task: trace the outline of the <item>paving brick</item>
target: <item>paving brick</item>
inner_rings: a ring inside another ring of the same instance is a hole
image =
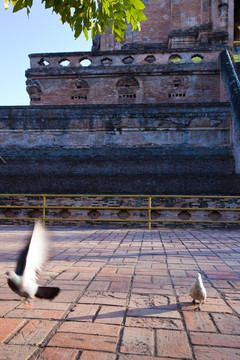
[[[126,302],[127,295],[126,293],[112,292],[102,292],[86,291],[83,296],[82,296],[78,302],[79,303],[94,304],[109,305],[124,306]]]
[[[232,307],[234,310],[234,311],[240,315],[240,293],[239,296],[239,300],[234,300],[236,299],[232,300],[228,300],[227,302],[231,308]]]
[[[174,295],[174,292],[172,288],[169,289],[169,287],[167,288],[159,288],[154,284],[148,284],[145,288],[144,284],[140,284],[140,283],[136,285],[133,285],[132,293],[143,294],[150,294],[169,295]]]
[[[197,360],[221,359],[222,360],[239,360],[240,358],[240,349],[235,349],[220,347],[199,346],[194,346],[194,352],[196,359]]]
[[[130,354],[132,355],[121,355],[119,356],[119,360],[160,360],[158,359],[163,360],[170,360],[169,358],[162,358],[161,356],[161,358],[153,356],[146,356],[136,355]],[[175,359],[171,358],[171,360],[178,360],[179,359]]]
[[[183,323],[182,321],[178,319],[160,318],[140,317],[135,317],[137,318],[131,317],[127,317],[126,320],[126,326],[133,327],[140,327],[152,329],[158,329],[156,328],[163,329],[168,329],[173,330],[171,329],[180,330],[184,330]]]
[[[80,289],[79,291],[75,290],[61,290],[60,294],[52,301],[54,302],[58,302],[58,303],[62,302],[67,303],[75,302],[75,301],[79,295],[80,295],[82,291]],[[60,286],[61,288],[61,285]]]
[[[125,328],[124,330],[121,348],[120,351],[123,353],[133,354],[150,355],[154,355],[154,333],[153,331],[149,329],[137,328]]]
[[[0,348],[0,359],[3,360],[25,360],[29,358],[36,350],[36,348],[32,346],[15,345],[11,345],[7,344],[9,345],[1,345]]]
[[[163,306],[168,307],[169,301],[169,297],[165,296],[157,295],[153,294],[145,295],[136,294],[132,294],[130,300],[129,307],[132,308],[148,308],[159,307]],[[176,298],[172,299],[172,304],[176,305]],[[175,305],[175,310],[177,307]]]
[[[240,335],[228,335],[216,333],[215,334],[211,333],[190,333],[190,337],[192,344],[197,345],[216,346],[223,347],[236,348],[234,347],[239,348],[240,340]]]
[[[68,317],[67,315],[68,320],[81,321],[92,321],[92,320],[99,308],[99,306],[98,305],[90,304],[92,305],[80,304],[76,304],[74,308],[69,314]]]
[[[40,360],[74,360],[78,358],[79,351],[77,350],[68,349],[47,347],[40,355],[38,358]]]
[[[45,270],[41,277],[41,283],[45,284],[51,278],[51,284],[57,284],[61,289],[61,293],[53,301],[35,300],[33,310],[26,310],[21,299],[17,301],[12,300],[18,298],[8,287],[5,281],[0,282],[0,341],[8,340],[0,349],[0,359],[15,360],[45,356],[45,359],[82,359],[116,360],[116,354],[119,360],[193,359],[188,340],[194,348],[196,360],[215,359],[240,359],[238,346],[240,334],[239,305],[240,298],[238,281],[226,279],[211,279],[211,283],[204,278],[204,283],[207,290],[207,300],[200,312],[194,311],[189,294],[189,289],[196,276],[196,263],[207,272],[236,273],[240,271],[240,256],[235,249],[239,247],[240,236],[234,237],[235,232],[184,230],[155,230],[151,231],[135,230],[60,230],[56,231],[56,241],[53,240],[53,251],[57,259],[47,263]],[[9,226],[6,231],[0,230],[0,247],[3,243],[4,255],[0,254],[0,274],[4,274],[7,269],[14,268],[11,258],[17,256],[18,242],[12,237],[13,233]],[[119,354],[115,351],[123,325],[123,334]],[[35,351],[39,354],[39,348],[46,340],[50,341],[40,355],[32,355]],[[146,256],[141,256],[137,262],[136,255],[141,247]],[[168,276],[166,260],[170,266],[173,276]],[[160,255],[163,241],[167,255]],[[51,332],[55,324],[60,324],[57,333]],[[128,285],[133,274],[132,290]],[[116,257],[108,261],[114,250]],[[189,339],[184,330],[184,323],[189,334]],[[74,301],[84,292],[76,305]],[[10,235],[6,244],[5,238],[8,232]],[[126,257],[131,262],[123,262]],[[104,255],[104,259],[96,258]],[[224,266],[227,262],[229,269]],[[174,296],[177,291],[178,299]]]
[[[45,339],[48,334],[54,327],[57,323],[56,321],[36,320],[30,320],[18,333],[12,340],[11,338],[10,344],[23,345],[38,345]]]
[[[0,312],[0,316],[4,316],[5,315],[10,311],[16,307],[22,302],[18,301],[9,301],[5,300],[7,301],[1,301]],[[11,291],[10,288],[9,291]]]
[[[89,290],[96,291],[107,291],[110,285],[110,282],[108,281],[98,281],[96,280],[92,282],[88,288]]]
[[[0,318],[0,342],[1,342],[5,341],[8,337],[15,333],[18,329],[24,325],[25,321],[24,319],[16,319]]]
[[[228,314],[212,314],[214,320],[217,326],[221,333],[226,334],[236,334],[234,335],[240,334],[240,319],[236,316]]]
[[[35,318],[40,319],[38,318],[44,319],[48,319],[46,320],[53,319],[58,319],[62,317],[64,313],[64,311],[60,310],[55,310],[35,309],[16,309],[14,310],[13,310],[8,313],[8,317],[19,318],[26,318],[31,319]]]
[[[58,333],[53,336],[48,345],[48,346],[70,348],[83,349],[100,351],[115,352],[116,349],[117,338],[112,336],[102,336],[86,334],[68,333]]]
[[[157,352],[158,356],[167,357],[175,357],[181,359],[191,359],[192,357],[192,353],[189,345],[188,340],[186,333],[178,331],[165,330],[157,329],[156,332],[156,342]]]
[[[106,336],[118,336],[120,331],[120,326],[113,325],[109,324],[82,322],[77,322],[67,321],[62,324],[58,330],[58,332],[68,332],[77,333],[88,334]]]
[[[127,314],[127,316],[134,317],[151,317],[162,318],[168,317],[173,318],[180,319],[180,314],[176,309],[176,305],[173,304],[173,305],[164,306],[155,308],[154,307],[152,308],[128,309]]]
[[[206,302],[201,306],[201,310],[202,312],[221,313],[227,313],[232,314],[233,312],[231,308],[226,304],[217,304],[217,300],[215,305],[214,302],[213,303],[209,303],[209,299],[207,298]],[[193,310],[197,308],[197,305],[192,305],[192,299],[186,302],[182,301],[190,298],[185,298],[181,297],[181,301],[180,305],[183,311],[195,311]]]
[[[127,292],[129,288],[130,282],[131,281],[124,281],[118,280],[120,281],[115,281],[111,282],[109,289],[110,293],[112,290],[112,292],[116,291],[121,292]]]
[[[112,360],[116,360],[117,356],[118,355],[104,352],[88,351],[84,350],[81,356],[81,360]]]
[[[122,324],[125,311],[125,308],[114,306],[102,306],[96,318],[95,322],[98,323],[98,322],[101,323],[114,324],[118,325]]]
[[[187,330],[194,331],[212,332],[216,332],[217,330],[211,318],[208,313],[203,312],[199,312],[194,311],[190,312],[185,312],[183,313],[185,322],[186,324]]]
[[[47,301],[43,299],[39,300],[38,301],[35,297],[32,307],[32,308],[33,309],[28,311],[38,310],[52,310],[63,311],[65,312],[68,308],[69,305],[68,304],[54,301]],[[26,311],[25,304],[22,302],[18,307],[18,309],[21,309]]]

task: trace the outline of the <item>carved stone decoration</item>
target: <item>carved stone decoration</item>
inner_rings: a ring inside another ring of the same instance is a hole
[[[112,60],[111,59],[106,57],[107,58],[105,58],[101,60],[101,64],[104,66],[111,65],[112,64]]]
[[[60,211],[59,216],[62,218],[69,218],[71,216],[71,212],[69,210],[65,209],[64,209]]]
[[[118,92],[118,102],[121,103],[134,103],[136,102],[137,92],[139,85],[138,81],[135,78],[128,76],[122,78],[117,81],[116,85]]]
[[[30,216],[28,217],[35,218],[41,218],[42,214],[42,211],[39,209],[32,209],[34,210],[30,210],[28,215]]]
[[[88,212],[88,216],[92,219],[98,219],[100,216],[101,215],[99,211],[97,210],[92,210],[94,209],[91,210]]]
[[[48,66],[49,64],[49,62],[42,57],[38,63],[40,66]]]
[[[154,55],[150,55],[146,56],[144,60],[148,63],[152,63],[156,62],[156,59]]]
[[[90,86],[89,85],[87,81],[82,79],[78,79],[74,84],[74,88],[73,88],[71,96],[71,100],[87,100]]]
[[[121,219],[126,219],[130,217],[130,213],[126,210],[120,210],[117,214],[117,216]]]
[[[189,220],[191,217],[191,213],[186,210],[183,210],[178,213],[178,218],[182,220]]]
[[[214,210],[208,214],[209,218],[213,221],[220,221],[220,220],[222,216],[222,215],[219,211],[215,210]]]
[[[38,94],[41,94],[42,92],[41,88],[38,82],[35,80],[28,79],[26,82],[26,89],[28,93],[30,96]]]
[[[160,219],[158,218],[161,216],[161,212],[156,210],[154,210],[151,212],[151,216],[152,220]]]
[[[26,82],[26,89],[30,97],[31,101],[39,101],[41,100],[41,96],[42,92],[41,88],[39,84],[36,80],[28,79]]]
[[[220,28],[223,30],[227,30],[228,22],[228,2],[224,1],[220,1],[219,6],[218,4],[219,12],[220,24]]]
[[[171,83],[169,80],[168,91],[168,96],[169,100],[174,101],[180,101],[184,102],[185,101],[187,88],[186,83],[187,82],[185,78],[181,77],[174,77],[173,82],[171,79]]]
[[[125,64],[131,64],[134,60],[135,59],[131,56],[127,56],[129,57],[126,57],[121,61]]]

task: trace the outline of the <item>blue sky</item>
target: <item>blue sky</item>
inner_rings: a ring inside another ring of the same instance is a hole
[[[1,53],[0,60],[0,106],[5,105],[29,105],[29,97],[26,91],[25,79],[25,72],[30,66],[28,55],[32,53],[58,52],[85,51],[91,51],[91,40],[86,41],[83,35],[75,41],[73,33],[67,24],[63,25],[56,14],[52,14],[51,10],[46,10],[39,0],[35,0],[29,18],[27,16],[25,9],[17,13],[12,13],[12,9],[4,10],[3,0],[0,0],[0,49]]]

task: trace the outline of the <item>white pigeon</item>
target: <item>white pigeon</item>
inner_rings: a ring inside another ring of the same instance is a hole
[[[206,298],[207,294],[206,295],[206,290],[203,284],[201,274],[199,273],[197,273],[197,278],[195,282],[190,290],[190,295],[193,299],[192,303],[195,305],[196,304],[196,300],[199,301],[199,304],[196,310],[201,310],[201,305],[205,303]]]
[[[47,232],[44,228],[39,221],[35,223],[33,232],[30,241],[24,249],[20,254],[18,259],[16,268],[15,272],[11,270],[6,273],[6,276],[9,287],[16,293],[20,296],[25,298],[25,302],[30,304],[35,295],[35,297],[40,298],[47,299],[51,300],[57,296],[60,290],[58,287],[45,287],[37,285],[37,279],[38,275],[42,270],[44,264],[47,260],[48,256],[48,251],[49,241]]]

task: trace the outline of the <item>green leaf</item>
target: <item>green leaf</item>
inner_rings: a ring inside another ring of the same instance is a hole
[[[15,5],[13,9],[13,12],[16,12],[20,10],[25,7],[24,4],[24,0],[18,0]]]
[[[88,34],[88,30],[87,27],[84,27],[83,30],[83,32],[85,36],[86,40],[90,39],[89,38]]]
[[[75,34],[74,32],[75,39],[79,37],[82,31],[82,19],[80,18],[78,18],[75,23],[74,30],[75,28]]]
[[[144,13],[139,13],[137,17],[137,20],[140,21],[145,21],[149,19],[145,16],[145,14]]]
[[[111,29],[115,36],[117,41],[121,41],[124,37],[124,32],[127,27],[126,24],[131,22],[133,30],[140,30],[140,22],[148,20],[142,11],[145,7],[141,0],[62,0],[41,0],[46,9],[51,8],[53,12],[60,15],[60,20],[64,23],[68,23],[72,30],[74,30],[74,35],[76,39],[82,32],[88,40],[89,30],[94,37],[96,34],[105,33],[107,27]],[[16,12],[26,7],[28,15],[33,4],[33,0],[3,0],[4,2],[5,9],[8,9],[10,4],[13,3],[13,12]]]
[[[142,2],[141,0],[128,0],[135,8],[139,10],[143,10],[145,7],[145,6]]]

